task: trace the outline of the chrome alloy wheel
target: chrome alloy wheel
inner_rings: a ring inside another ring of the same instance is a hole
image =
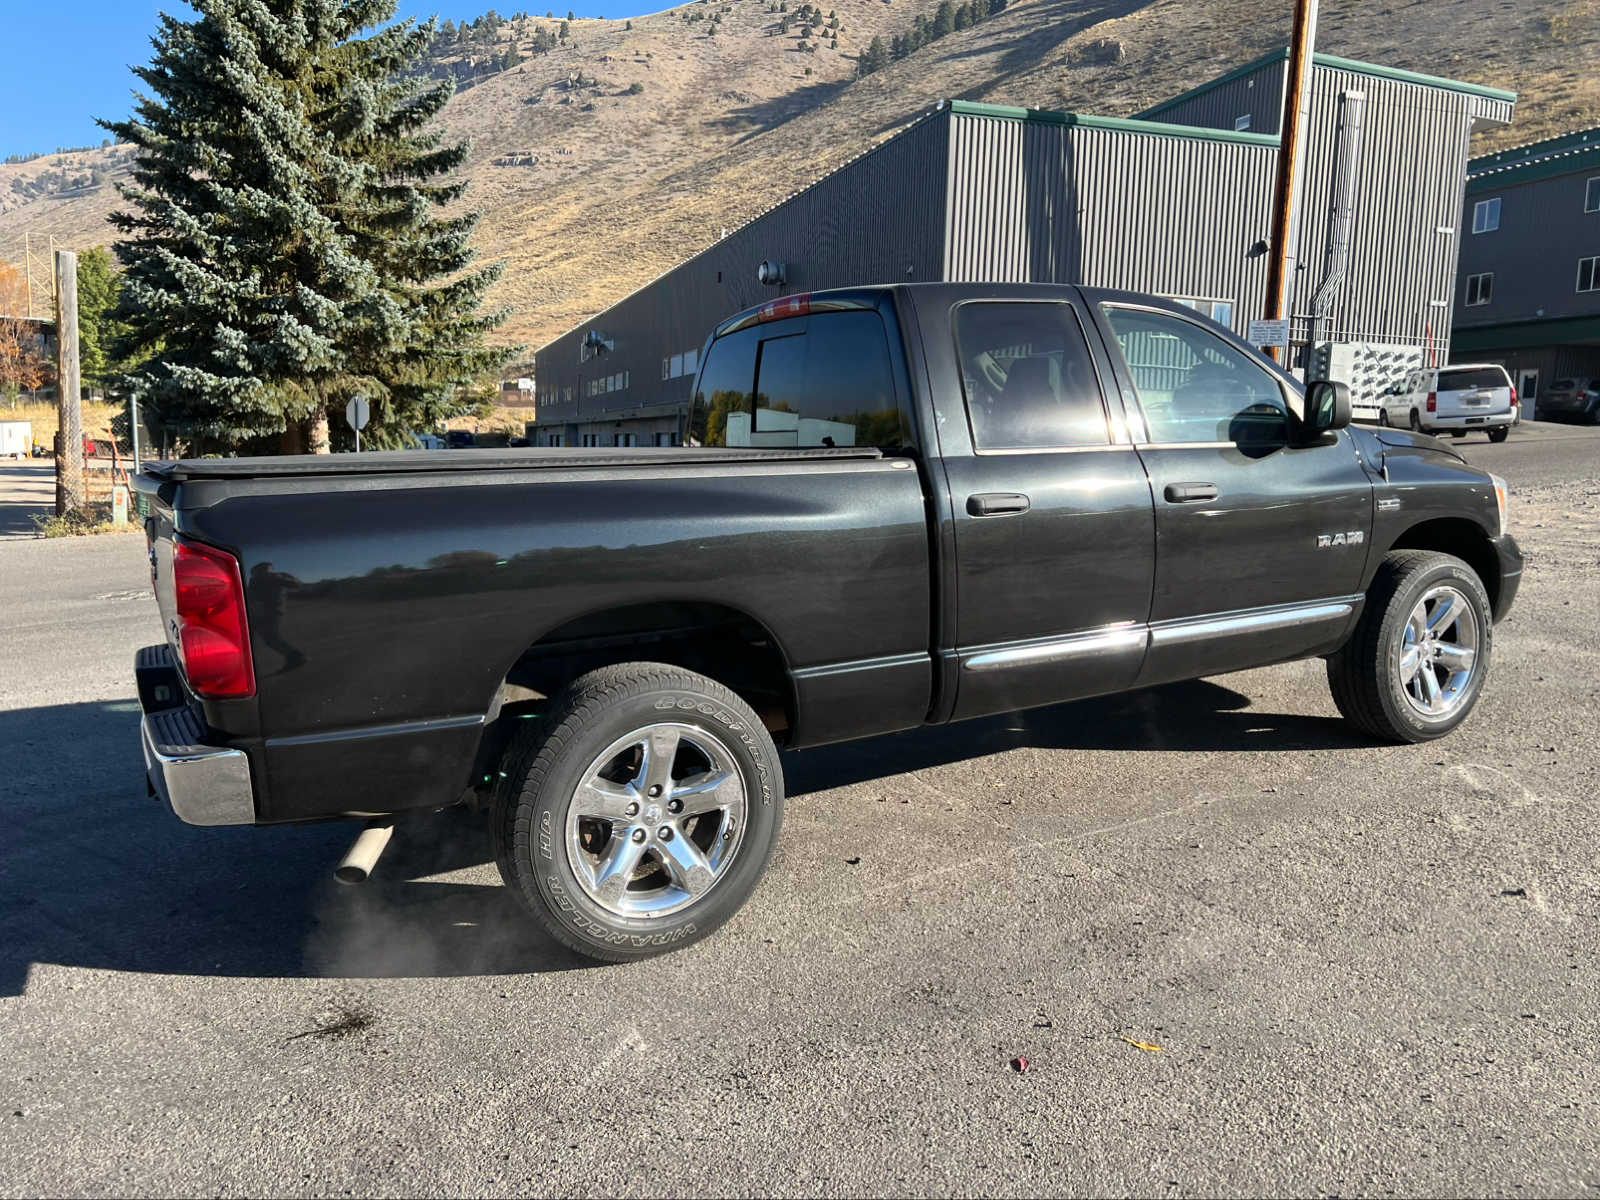
[[[724,743],[701,727],[665,722],[641,728],[616,740],[589,765],[567,809],[566,846],[577,880],[589,898],[616,917],[661,917],[701,899],[723,876],[739,850],[747,822],[747,793],[737,762]]]
[[[1400,681],[1410,704],[1423,715],[1436,718],[1449,714],[1464,698],[1473,680],[1479,651],[1480,630],[1478,616],[1462,592],[1447,584],[1430,588],[1412,610],[1403,633],[1399,666]]]

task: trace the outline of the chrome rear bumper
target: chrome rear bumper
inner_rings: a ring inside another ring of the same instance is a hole
[[[186,823],[204,826],[254,824],[255,806],[248,759],[241,750],[203,745],[204,726],[181,700],[184,692],[165,645],[141,651],[136,663],[143,716],[141,726],[143,756],[150,788]],[[152,708],[152,696],[170,696],[181,699],[174,707]],[[161,679],[170,670],[171,680]]]

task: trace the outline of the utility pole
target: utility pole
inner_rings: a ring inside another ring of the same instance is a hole
[[[1296,217],[1300,199],[1301,168],[1305,128],[1309,122],[1310,90],[1319,0],[1296,0],[1292,41],[1288,61],[1274,199],[1270,263],[1264,317],[1270,320],[1287,317],[1293,292]],[[1279,359],[1279,347],[1270,348],[1275,361]]]
[[[56,282],[57,376],[59,427],[56,463],[56,512],[59,517],[85,506],[83,437],[81,405],[77,279],[77,256],[74,252],[60,251],[55,254],[54,273]]]

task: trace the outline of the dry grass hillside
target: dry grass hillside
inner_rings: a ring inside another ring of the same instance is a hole
[[[826,0],[820,7],[841,25],[802,51],[799,24],[780,36],[777,0],[700,0],[633,21],[575,20],[566,44],[492,75],[453,98],[443,117],[453,132],[472,138],[470,202],[485,213],[479,241],[484,258],[508,264],[494,299],[512,312],[504,336],[536,347],[883,138],[944,97],[1126,115],[1283,44],[1289,31],[1288,0],[1013,0],[1008,8],[857,81],[854,58],[873,36],[904,33],[918,14],[931,15],[938,0]],[[1518,90],[1521,96],[1514,128],[1482,138],[1480,152],[1600,122],[1600,80],[1589,67],[1600,58],[1600,0],[1323,0],[1319,47],[1331,53]],[[80,247],[109,241],[105,217],[117,198],[105,183],[21,198],[44,171],[119,173],[116,148],[1,168],[0,257],[17,258],[23,231]],[[502,38],[527,48],[540,21],[507,28]]]

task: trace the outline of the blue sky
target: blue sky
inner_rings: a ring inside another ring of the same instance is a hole
[[[193,12],[177,0],[0,0],[0,31],[8,44],[0,72],[0,157],[53,150],[58,147],[97,144],[107,135],[93,123],[96,117],[121,118],[129,112],[134,79],[128,67],[148,60],[159,11],[190,18]],[[400,15],[470,20],[493,7],[504,16],[523,9],[541,14],[551,8],[552,1],[498,0],[439,1],[429,4],[400,0]],[[584,4],[563,0],[564,11],[621,18],[664,8],[666,0]],[[71,73],[65,80],[57,75],[63,63]]]

